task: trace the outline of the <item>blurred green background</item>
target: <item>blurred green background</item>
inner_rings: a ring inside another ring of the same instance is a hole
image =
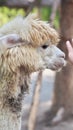
[[[25,16],[26,15],[26,11],[24,9],[20,9],[10,8],[12,9],[5,7],[0,7],[0,26],[1,26],[6,23],[12,19],[16,16],[20,15]],[[51,7],[42,7],[39,9],[37,7],[34,7],[32,11],[33,13],[37,13],[38,11],[39,10],[40,10],[41,15],[41,19],[48,21],[49,21],[50,16],[52,8],[51,10]],[[59,16],[59,11],[57,11],[56,16],[54,20],[54,26],[57,30],[59,27],[59,22],[60,16],[59,18],[60,14]]]

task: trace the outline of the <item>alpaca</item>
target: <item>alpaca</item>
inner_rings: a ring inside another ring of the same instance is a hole
[[[59,41],[59,36],[57,32],[46,22],[40,20],[36,18],[32,15],[30,15],[25,18],[20,17],[16,17],[16,18],[0,28],[0,130],[21,130],[21,122],[22,106],[22,102],[23,98],[29,87],[30,79],[30,74],[37,71],[47,69],[57,70],[61,68],[65,63],[65,59],[64,61],[65,55],[61,50],[59,50],[56,46]]]

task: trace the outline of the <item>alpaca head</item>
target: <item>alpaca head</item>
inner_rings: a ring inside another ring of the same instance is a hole
[[[11,60],[8,60],[9,64],[14,64],[10,62],[14,62],[15,66],[16,67],[14,68],[23,66],[25,67],[25,71],[33,72],[42,69],[46,69],[46,68],[54,70],[57,70],[61,68],[65,63],[65,59],[64,61],[65,55],[61,50],[56,47],[56,45],[59,41],[59,37],[57,32],[47,23],[34,18],[32,15],[30,15],[24,19],[22,17],[18,17],[14,19],[14,20],[7,24],[3,26],[0,30],[1,37],[0,38],[0,58],[2,54],[3,55],[6,57],[8,55],[10,55],[10,58]],[[13,58],[15,60],[12,60]]]

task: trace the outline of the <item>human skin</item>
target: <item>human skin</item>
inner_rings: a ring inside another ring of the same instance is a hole
[[[73,65],[73,40],[72,38],[72,45],[69,40],[68,42],[67,40],[66,45],[68,52],[68,56],[69,60]]]

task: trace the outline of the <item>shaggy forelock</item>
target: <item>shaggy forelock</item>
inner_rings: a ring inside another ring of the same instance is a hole
[[[33,17],[35,16],[31,14],[29,15],[25,18],[19,16],[17,17],[13,20],[7,24],[3,26],[0,30],[0,35],[4,35],[12,33],[20,34],[19,35],[23,40],[28,42],[32,44],[32,45],[36,47],[36,46],[40,46],[47,42],[49,40],[50,43],[53,44],[57,44],[59,41],[59,36],[57,32],[51,27],[50,28],[50,24],[46,22],[40,20],[36,18]]]

